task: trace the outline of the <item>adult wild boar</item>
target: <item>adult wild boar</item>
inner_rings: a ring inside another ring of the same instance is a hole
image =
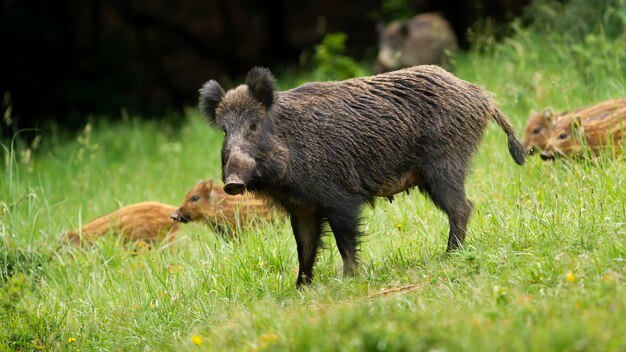
[[[374,68],[375,72],[380,73],[417,65],[432,64],[448,67],[450,55],[458,49],[457,38],[449,23],[439,15],[432,13],[425,13],[417,15],[408,21],[395,21],[378,29],[379,35],[379,53]]]
[[[200,109],[210,122],[225,132],[222,153],[224,189],[228,194],[239,194],[247,190],[271,200],[289,213],[297,245],[299,265],[297,286],[310,283],[323,226],[327,221],[334,235],[344,266],[344,275],[353,274],[356,269],[360,211],[363,205],[377,197],[389,197],[416,186],[449,216],[450,225],[447,250],[456,249],[463,241],[472,207],[465,194],[464,183],[472,155],[476,150],[489,120],[494,119],[507,134],[509,150],[517,164],[524,163],[524,150],[511,125],[498,109],[487,91],[480,87],[459,79],[437,66],[420,66],[374,76],[335,82],[310,83],[287,91],[277,92],[274,78],[268,69],[254,68],[247,74],[246,83],[226,92],[212,79],[200,89]]]

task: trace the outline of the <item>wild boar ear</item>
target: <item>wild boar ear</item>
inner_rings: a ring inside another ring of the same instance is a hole
[[[246,79],[246,84],[248,87],[250,94],[264,106],[268,110],[270,109],[274,101],[274,93],[276,89],[275,79],[269,69],[261,67],[253,67],[248,73]]]
[[[406,22],[402,22],[400,28],[400,33],[402,36],[403,37],[408,37],[409,33],[409,24]]]
[[[210,123],[214,123],[216,118],[216,109],[225,94],[224,91],[217,81],[211,80],[206,82],[203,86],[199,91],[199,107],[203,115],[208,119]]]
[[[385,28],[385,24],[383,22],[379,21],[376,24],[376,30],[378,35],[380,36],[383,32]]]

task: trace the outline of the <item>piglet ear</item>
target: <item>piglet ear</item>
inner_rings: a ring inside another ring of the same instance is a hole
[[[224,91],[217,81],[211,80],[206,82],[203,86],[199,91],[199,107],[202,113],[210,121],[208,122],[214,123],[216,119],[216,109],[225,94]]]
[[[572,119],[570,123],[570,125],[573,130],[578,130],[582,128],[582,119],[581,115],[575,115]]]
[[[544,118],[551,124],[554,122],[554,114],[551,108],[546,108],[543,113]]]
[[[268,110],[270,109],[274,101],[274,94],[276,87],[275,79],[269,69],[260,67],[253,67],[248,73],[246,79],[246,84],[248,87],[250,94]]]

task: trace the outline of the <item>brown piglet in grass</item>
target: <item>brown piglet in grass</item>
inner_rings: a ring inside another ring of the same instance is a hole
[[[91,243],[108,234],[117,234],[126,242],[144,242],[153,243],[164,239],[171,240],[177,233],[181,223],[200,221],[213,226],[219,231],[235,235],[239,228],[252,224],[259,218],[269,219],[278,216],[278,212],[274,211],[263,201],[253,197],[249,194],[237,197],[228,195],[223,191],[223,184],[207,180],[198,183],[187,195],[182,205],[178,208],[174,206],[156,202],[143,202],[123,207],[113,212],[97,218],[78,229],[65,233],[62,238],[63,242],[83,245]]]
[[[610,156],[619,155],[626,135],[626,104],[618,108],[607,110],[586,118],[578,114],[571,114],[560,119],[553,128],[546,146],[541,155],[542,160],[552,160],[563,157],[572,158],[583,158],[588,155],[596,158],[603,150]]]
[[[248,193],[237,196],[233,196],[228,194],[223,190],[224,186],[221,182],[217,182],[212,180],[204,180],[199,182],[187,195],[182,205],[170,215],[174,221],[184,223],[192,221],[202,221],[214,227],[224,233],[235,234],[240,227],[255,223],[258,219],[264,219],[269,220],[281,215],[273,209],[264,201]]]
[[[592,119],[602,116],[606,116],[606,114],[626,106],[626,99],[609,99],[595,104],[556,114],[549,108],[541,112],[531,111],[524,132],[524,147],[530,155],[545,149],[554,127],[562,118],[569,119],[574,116],[579,116],[581,120]]]
[[[117,234],[122,237],[125,242],[154,242],[167,238],[171,238],[178,230],[179,224],[172,221],[170,217],[171,213],[176,210],[175,206],[165,204],[157,202],[143,202],[123,207],[111,213],[102,216],[95,219],[78,229],[65,233],[61,239],[65,242],[75,244],[88,244],[108,234]]]

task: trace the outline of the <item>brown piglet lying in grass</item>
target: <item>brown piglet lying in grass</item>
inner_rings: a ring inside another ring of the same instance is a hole
[[[575,116],[579,116],[581,120],[592,119],[592,120],[602,116],[606,116],[606,114],[626,106],[626,99],[611,99],[605,101],[573,110],[556,114],[549,108],[541,112],[531,111],[526,124],[524,134],[524,146],[528,153],[532,155],[536,152],[540,152],[545,149],[554,127],[562,118],[569,119]]]
[[[175,221],[184,223],[192,221],[202,221],[215,227],[222,232],[234,234],[243,225],[253,224],[257,219],[271,219],[279,215],[266,202],[248,193],[236,196],[230,195],[223,191],[224,186],[222,183],[211,180],[205,180],[199,182],[187,195],[183,203],[176,211],[171,214],[171,218]]]
[[[154,242],[167,238],[171,238],[178,230],[179,224],[172,221],[170,217],[171,213],[176,210],[175,206],[165,204],[157,202],[143,202],[123,207],[111,213],[102,216],[95,219],[78,229],[68,232],[63,235],[62,240],[73,244],[88,244],[108,234],[117,234],[122,237],[124,241],[131,242]]]
[[[541,155],[542,160],[553,160],[559,157],[566,157],[579,158],[589,155],[597,158],[603,149],[612,156],[619,155],[621,150],[624,139],[626,139],[626,103],[624,106],[612,110],[608,110],[590,117],[584,118],[580,115],[575,114],[562,117],[554,126],[546,146]]]
[[[265,202],[248,194],[238,197],[227,195],[223,190],[223,185],[209,180],[198,183],[186,196],[182,206],[178,208],[174,206],[156,202],[143,202],[123,207],[113,212],[97,218],[78,229],[65,233],[62,238],[63,242],[77,244],[88,244],[108,234],[116,234],[120,236],[127,242],[146,242],[151,243],[165,239],[171,240],[179,230],[180,224],[192,221],[202,221],[213,226],[220,231],[233,234],[242,226],[255,223],[256,218],[271,218],[278,214],[272,210]]]

